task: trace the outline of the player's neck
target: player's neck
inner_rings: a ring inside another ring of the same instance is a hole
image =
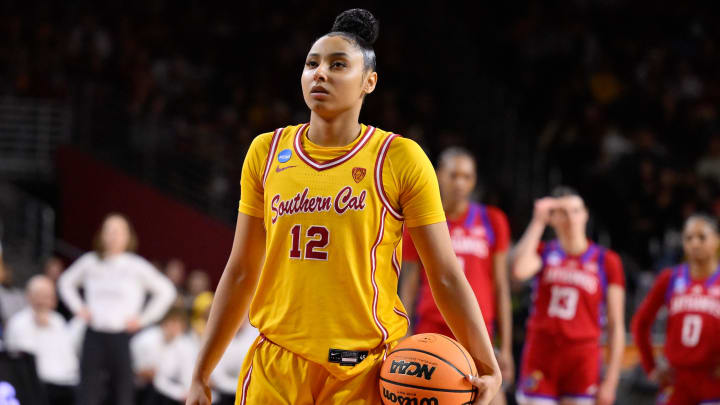
[[[469,205],[469,201],[465,200],[461,200],[456,202],[451,202],[443,201],[443,208],[445,212],[447,219],[452,221],[460,219],[467,211]]]
[[[689,263],[690,273],[693,278],[706,278],[713,274],[716,270],[718,266],[718,262],[717,258],[713,258],[703,261],[694,261]]]
[[[558,239],[563,250],[563,251],[572,256],[579,255],[585,252],[588,248],[589,244],[587,240],[584,236],[580,236],[558,235]]]
[[[350,144],[360,135],[361,127],[358,121],[358,114],[351,110],[349,110],[331,119],[324,118],[314,112],[311,113],[310,123],[307,135],[309,140],[316,145],[328,147],[342,147]]]

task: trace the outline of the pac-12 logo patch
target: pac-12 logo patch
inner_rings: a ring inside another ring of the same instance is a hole
[[[366,168],[356,167],[352,169],[352,176],[356,183],[358,183],[365,177],[366,173]]]
[[[290,160],[292,153],[290,149],[284,149],[279,153],[277,158],[280,163],[284,163]]]

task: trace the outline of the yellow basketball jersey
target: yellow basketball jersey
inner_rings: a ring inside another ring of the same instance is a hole
[[[435,175],[429,160],[414,142],[370,126],[361,125],[361,134],[352,144],[342,148],[324,148],[312,145],[307,136],[308,124],[283,128],[256,138],[247,155],[242,174],[240,212],[263,218],[266,230],[266,257],[250,310],[250,320],[269,340],[299,355],[324,366],[334,375],[355,375],[364,369],[362,362],[353,368],[328,362],[329,349],[360,351],[373,349],[406,335],[409,320],[396,291],[400,269],[403,224],[407,217],[409,227],[445,221]]]

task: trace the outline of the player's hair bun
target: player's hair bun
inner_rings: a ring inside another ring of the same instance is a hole
[[[356,36],[368,45],[372,45],[377,40],[379,33],[379,22],[370,12],[364,9],[359,8],[346,10],[337,16],[332,28],[332,32],[340,32],[352,34]]]

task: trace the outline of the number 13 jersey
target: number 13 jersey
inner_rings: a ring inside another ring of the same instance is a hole
[[[434,170],[426,156],[415,142],[373,127],[362,125],[360,134],[353,143],[344,147],[319,147],[307,138],[308,124],[285,127],[259,136],[254,140],[246,157],[242,172],[240,212],[264,219],[266,234],[266,255],[259,281],[250,309],[250,320],[268,339],[305,358],[323,365],[334,375],[354,375],[364,371],[363,362],[352,368],[328,362],[329,349],[360,351],[373,349],[403,337],[407,331],[408,319],[396,292],[400,268],[403,223],[413,227],[445,221]]]
[[[533,281],[533,305],[527,328],[532,332],[538,332],[574,340],[592,340],[600,337],[605,316],[604,312],[607,289],[611,283],[624,288],[624,278],[621,260],[615,252],[591,242],[585,252],[577,256],[566,254],[557,240],[541,244],[538,251],[542,259],[542,268]]]

